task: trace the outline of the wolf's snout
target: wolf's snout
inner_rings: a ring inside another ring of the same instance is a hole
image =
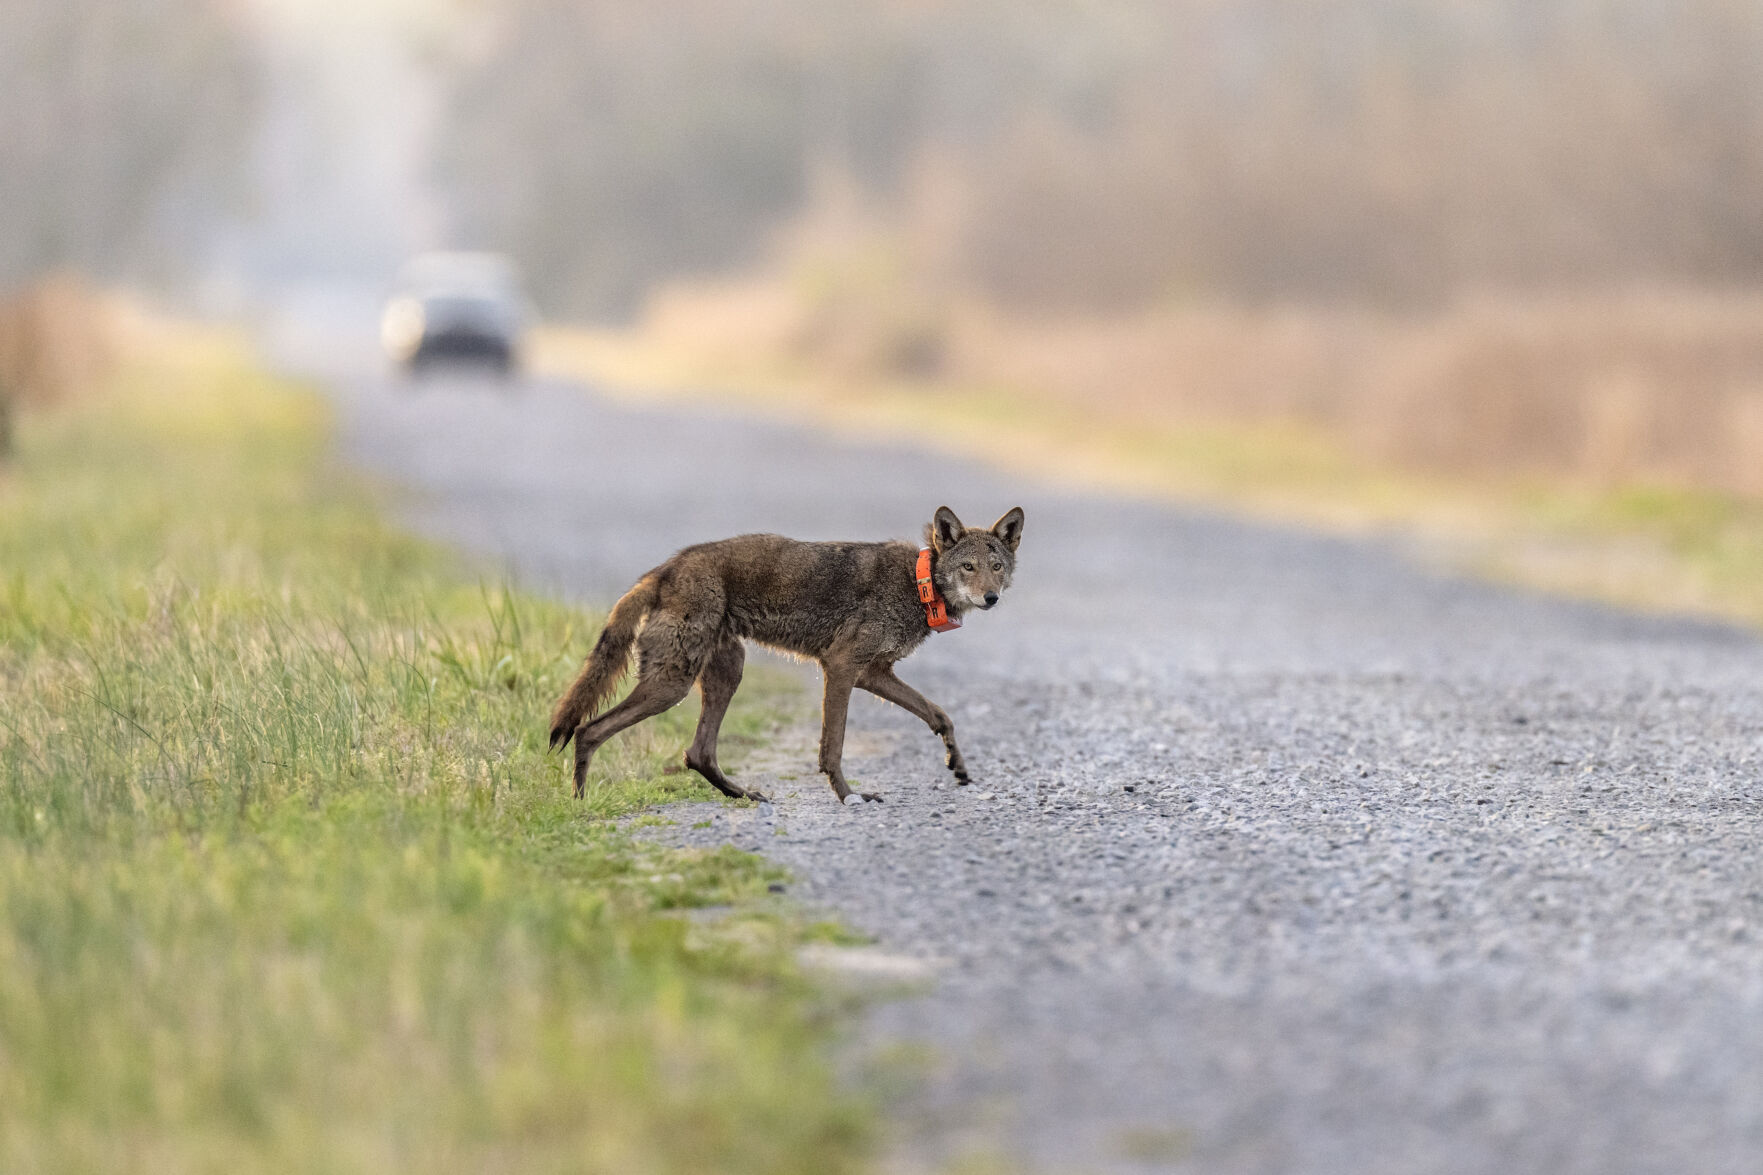
[[[999,598],[998,593],[994,591],[987,591],[984,596],[984,607],[989,608],[996,604]]]

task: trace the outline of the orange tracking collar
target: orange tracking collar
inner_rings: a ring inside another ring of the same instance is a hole
[[[933,631],[944,632],[959,628],[961,621],[948,615],[946,601],[933,583],[931,565],[932,553],[929,548],[922,548],[918,555],[916,569],[916,580],[919,599],[924,606],[927,624]]]

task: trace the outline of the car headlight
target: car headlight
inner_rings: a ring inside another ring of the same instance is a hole
[[[387,351],[395,356],[403,357],[413,353],[421,342],[425,326],[425,318],[422,304],[417,298],[401,297],[391,301],[386,308],[382,318],[381,331],[382,342]]]

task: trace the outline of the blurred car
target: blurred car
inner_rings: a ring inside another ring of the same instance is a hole
[[[396,292],[386,305],[381,322],[382,343],[389,358],[415,377],[444,364],[484,366],[505,377],[518,368],[522,339],[532,315],[512,263],[497,254],[439,253],[414,258],[399,275]]]

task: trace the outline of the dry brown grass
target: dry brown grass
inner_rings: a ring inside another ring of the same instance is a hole
[[[22,410],[39,409],[76,398],[101,385],[114,368],[120,323],[117,304],[74,275],[56,273],[0,300],[0,461],[12,451],[17,416]]]
[[[1027,320],[1002,316],[970,302],[926,300],[915,305],[882,258],[852,259],[838,279],[821,272],[796,281],[678,285],[656,298],[639,334],[656,349],[689,357],[694,367],[737,373],[794,371],[849,389],[880,380],[975,388],[1036,402],[1080,407],[1111,420],[1166,424],[1295,423],[1320,429],[1366,459],[1429,472],[1557,477],[1599,486],[1648,482],[1763,495],[1763,293],[1649,292],[1541,299],[1479,298],[1431,316],[1409,318],[1348,309],[1251,309],[1180,306],[1112,317]]]
[[[1395,533],[1421,553],[1456,568],[1634,606],[1720,614],[1763,625],[1763,493],[1756,456],[1763,448],[1763,296],[1745,293],[1639,294],[1533,301],[1482,299],[1424,319],[1341,311],[1172,308],[1122,318],[1027,322],[927,294],[914,315],[865,313],[865,298],[907,296],[895,272],[869,261],[839,279],[679,285],[657,299],[639,329],[615,332],[548,330],[537,348],[538,365],[635,394],[737,397],[749,408],[862,435],[909,438],[1047,480],[1190,500],[1331,530]],[[926,370],[922,322],[936,326]]]
[[[1410,320],[1348,312],[1168,310],[1111,322],[1000,324],[964,333],[957,350],[964,377],[1012,386],[1126,415],[1167,420],[1298,421],[1324,429],[1367,458],[1427,471],[1558,476],[1595,483],[1662,482],[1749,493],[1763,493],[1763,296],[1748,294],[1615,295],[1542,301],[1480,300],[1428,318]]]
[[[111,302],[77,277],[63,274],[49,277],[0,300],[0,457],[10,450],[14,416],[19,410],[44,407],[77,397],[101,383],[113,366],[116,348],[117,314]]]

